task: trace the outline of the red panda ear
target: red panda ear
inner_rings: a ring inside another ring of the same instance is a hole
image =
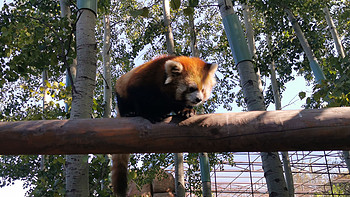
[[[209,67],[209,72],[208,70],[209,75],[214,75],[214,74],[216,71],[218,67],[218,64],[214,63],[212,64],[207,64],[211,67]]]
[[[183,65],[179,62],[178,62],[171,60],[167,60],[164,65],[167,78],[166,77],[165,84],[172,82],[173,78],[181,73],[183,69]]]

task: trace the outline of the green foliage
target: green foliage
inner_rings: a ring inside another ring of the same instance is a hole
[[[135,17],[139,16],[148,17],[149,13],[149,9],[147,7],[143,7],[145,8],[135,10],[131,10],[130,13],[131,16]]]
[[[64,196],[65,191],[64,188],[64,178],[63,167],[64,161],[63,156],[47,156],[39,157],[35,155],[31,156],[0,156],[0,167],[1,187],[7,185],[11,185],[14,180],[20,180],[24,181],[24,188],[29,188],[28,195],[33,196]]]
[[[110,188],[110,168],[109,163],[110,165],[110,160],[108,156],[106,155],[90,155],[89,170],[89,182],[90,196],[112,196],[112,191]]]
[[[174,10],[176,10],[180,8],[181,4],[181,0],[171,0],[170,3],[170,7]]]
[[[322,192],[321,194],[317,194],[316,197],[326,197],[331,195],[334,196],[339,197],[343,196],[347,196],[350,192],[350,185],[348,181],[343,181],[345,182],[332,183],[332,191],[331,189],[329,185],[331,185],[328,183],[327,182],[328,186],[326,188],[327,192]],[[342,179],[349,179],[349,177],[347,176]]]
[[[133,154],[131,155],[129,167],[130,171],[129,177],[133,179],[135,183],[139,186],[143,186],[145,184],[150,183],[156,178],[158,174],[162,174],[163,173],[165,168],[169,167],[174,161],[173,160],[173,154],[169,153],[161,154],[157,154],[151,153],[153,154]]]
[[[310,68],[309,63],[293,30],[286,17],[284,10],[286,8],[290,9],[296,17],[297,21],[305,35],[316,57],[319,61],[328,80],[335,80],[329,78],[327,72],[345,73],[343,71],[332,68],[330,68],[339,63],[339,60],[334,60],[335,53],[332,38],[327,28],[327,26],[322,8],[327,6],[333,11],[332,15],[334,20],[338,23],[337,27],[338,31],[343,39],[343,43],[346,49],[348,45],[349,39],[348,29],[349,31],[349,16],[348,18],[349,9],[343,9],[350,3],[335,1],[321,1],[323,0],[309,1],[274,0],[270,1],[249,1],[251,7],[254,7],[253,14],[253,21],[258,26],[254,26],[257,36],[256,40],[260,43],[257,49],[257,63],[263,76],[269,76],[269,71],[268,66],[273,60],[276,65],[276,69],[278,76],[278,82],[282,93],[286,82],[294,79],[293,73],[304,76],[306,80],[313,81],[313,75]],[[313,97],[307,99],[307,107],[320,107],[323,101],[318,98],[324,97],[324,93],[319,92]],[[265,102],[267,105],[273,101],[272,93],[272,89],[268,87],[265,97]],[[269,34],[273,36],[272,39],[271,48],[266,46],[264,35]],[[345,94],[342,99],[342,102],[337,101],[337,103],[343,103],[347,91],[345,88]],[[319,89],[317,85],[314,90]],[[301,96],[300,99],[304,97],[303,93]]]
[[[59,76],[65,68],[57,66],[60,58],[68,56],[72,58],[73,54],[65,54],[65,50],[72,52],[74,50],[68,50],[72,45],[68,46],[66,41],[69,37],[70,33],[67,19],[62,21],[59,17],[59,7],[57,3],[53,1],[46,0],[39,3],[34,1],[21,1],[17,0],[9,4],[5,4],[1,12],[0,27],[2,31],[0,38],[0,60],[2,69],[0,70],[2,77],[0,88],[7,82],[11,82],[15,81],[21,77],[28,77],[31,75],[38,76],[46,68],[49,72],[50,76]]]
[[[349,79],[350,73],[350,60],[347,56],[345,59],[332,57],[331,60],[333,67],[327,67],[326,66],[327,70],[324,69],[326,76],[326,80],[321,83],[323,84],[318,84],[314,86],[314,92],[312,96],[307,99],[306,107],[309,108],[334,107],[350,106],[350,77]]]

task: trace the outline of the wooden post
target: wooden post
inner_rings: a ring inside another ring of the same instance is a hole
[[[176,152],[219,152],[232,151],[236,152],[261,151],[277,151],[326,150],[350,150],[350,107],[344,107],[312,110],[270,111],[271,112],[259,111],[233,113],[198,115],[176,124],[171,122],[152,124],[147,120],[139,117],[110,119],[49,120],[8,122],[0,122],[0,154],[52,154],[123,153]]]

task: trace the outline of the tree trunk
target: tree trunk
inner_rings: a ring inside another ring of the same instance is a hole
[[[174,154],[175,166],[175,188],[176,196],[179,197],[184,197],[185,195],[184,171],[183,162],[183,153],[176,153]],[[166,30],[165,35],[166,33],[166,38],[167,50],[168,54],[173,55],[175,54],[174,41],[171,25],[170,15],[170,11],[169,0],[163,0],[163,7],[164,23]]]
[[[255,56],[256,56],[256,49],[255,44],[254,33],[253,28],[251,22],[251,15],[249,6],[247,4],[243,4],[242,6],[243,8],[243,12],[244,22],[246,30],[246,34],[248,46],[248,48],[250,52],[252,57]]]
[[[291,197],[295,196],[294,195],[294,184],[293,177],[291,169],[289,156],[288,151],[284,151],[286,152],[282,152],[281,151],[284,170],[285,177],[289,195]],[[275,104],[275,109],[277,110],[281,110],[281,101],[280,96],[279,89],[276,77],[275,64],[273,60],[270,65],[271,83],[273,93]],[[269,51],[271,48],[271,36],[267,35],[266,39],[268,46]]]
[[[331,17],[328,7],[324,7],[326,8],[323,8],[323,12],[325,13],[325,17],[331,33],[337,51],[340,56],[340,57],[345,58],[345,54],[344,49],[338,34],[337,30],[335,26],[332,18]]]
[[[96,15],[89,9],[80,9],[78,19],[76,26],[77,57],[77,73],[74,86],[75,86],[75,91],[73,91],[73,96],[71,114],[71,119],[91,118],[92,114],[91,114],[93,102],[93,92],[95,87],[96,69],[97,58],[96,55],[97,52],[96,47],[95,33]],[[88,155],[66,155],[66,197],[81,196],[89,196],[89,184],[88,159]]]
[[[255,45],[254,32],[251,22],[251,15],[249,6],[246,4],[244,4],[242,5],[243,9],[243,12],[244,22],[246,30],[246,34],[248,46],[249,52],[250,50],[251,57],[256,57],[256,49]],[[259,89],[262,93],[263,89],[262,83],[261,79],[260,74],[260,69],[261,68],[257,67],[256,75],[258,83]]]
[[[232,51],[238,70],[245,100],[249,111],[265,111],[265,106],[262,93],[259,87],[259,83],[254,68],[249,50],[244,38],[242,27],[238,18],[235,14],[233,10],[232,2],[228,0],[219,0],[219,6],[225,29]],[[277,152],[266,152],[261,154],[264,173],[270,196],[288,196],[288,192],[286,186],[283,175],[282,165]]]
[[[111,78],[110,57],[110,51],[111,47],[110,38],[111,38],[110,31],[110,20],[109,15],[104,15],[103,18],[104,30],[103,51],[103,69],[104,73],[103,77],[104,87],[104,112],[103,117],[105,118],[109,118],[111,117],[112,97],[112,89]]]
[[[192,56],[196,57],[200,57],[198,56],[200,55],[197,47],[197,41],[196,30],[195,30],[193,14],[190,14],[189,17],[190,34],[191,44]]]
[[[48,79],[48,73],[46,69],[44,69],[42,73],[42,80],[43,94],[43,98],[42,113],[43,111],[42,119],[44,120],[46,119],[45,116],[48,104],[49,97],[48,93],[49,89],[47,85]],[[43,170],[45,169],[45,155],[40,155],[40,169]]]
[[[275,67],[275,63],[272,59],[272,61],[269,66],[270,70],[271,78],[271,83],[274,99],[275,104],[275,108],[276,110],[280,110],[282,109],[281,102],[281,97],[279,91],[279,87],[277,81]],[[271,50],[271,35],[268,34],[266,37],[267,44],[268,46],[268,50]]]
[[[313,53],[311,48],[300,27],[296,19],[290,9],[284,8],[286,9],[284,9],[288,16],[289,21],[290,21],[302,47],[308,59],[312,70],[316,79],[317,83],[321,83],[322,80],[325,80],[325,77],[322,70],[319,65],[316,58]]]
[[[340,39],[336,28],[330,14],[328,7],[323,8],[323,10],[325,14],[325,17],[331,33],[337,51],[340,56],[340,57],[345,58],[345,54],[343,46]],[[346,164],[349,171],[350,173],[350,160],[349,151],[345,151],[344,149],[343,154],[343,159],[344,159]]]
[[[52,120],[0,122],[0,154],[81,154],[90,153],[94,154],[115,153],[151,153],[184,152],[223,152],[232,151],[236,152],[247,151],[299,151],[322,150],[350,150],[350,107],[324,108],[323,109],[276,111],[261,111],[197,115],[175,124],[175,118],[170,117],[164,122],[153,124],[146,119],[139,117],[123,117],[115,119],[102,118],[98,119]]]
[[[49,97],[48,93],[49,89],[47,85],[48,79],[48,73],[46,69],[44,69],[42,73],[42,78],[43,94],[43,107],[42,105],[43,114],[44,115],[46,110],[49,102]],[[43,120],[44,119],[46,118],[43,116]]]
[[[212,196],[211,189],[210,167],[208,153],[200,153],[200,169],[201,173],[202,189],[202,193],[203,197],[210,197]],[[199,52],[197,48],[197,43],[195,27],[194,22],[193,14],[190,14],[189,16],[190,40],[191,44],[192,56],[197,57],[199,57]]]
[[[170,11],[169,0],[163,0],[163,2],[164,24],[166,30],[165,32],[166,38],[167,50],[168,54],[173,55],[175,54],[174,44],[174,40],[171,26]]]
[[[74,60],[73,58],[73,62],[66,70],[66,88],[71,87],[76,76],[76,70],[77,62],[76,57]],[[60,0],[60,4],[61,18],[66,18],[70,21],[70,25],[69,25],[72,29],[71,25],[71,21],[70,19],[71,15],[71,11],[69,5],[70,5],[70,1],[68,0]],[[70,106],[68,106],[68,103],[65,103],[65,111],[68,112]],[[63,52],[66,53],[66,51]],[[62,55],[64,55],[63,53]],[[66,58],[65,56],[64,58]]]

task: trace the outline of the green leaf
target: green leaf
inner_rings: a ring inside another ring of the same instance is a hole
[[[181,0],[171,0],[170,3],[170,7],[174,10],[175,10],[179,9],[181,4]]]
[[[198,0],[189,0],[189,6],[193,7],[198,6],[199,2]]]
[[[141,16],[146,17],[150,16],[149,15],[149,9],[145,7],[141,10],[143,11],[141,15]]]
[[[300,100],[304,99],[306,97],[306,93],[304,92],[299,92],[299,96]]]
[[[185,15],[190,16],[188,15],[193,15],[194,13],[194,8],[192,7],[188,7],[183,10],[183,11]]]
[[[136,10],[133,10],[129,12],[132,17],[137,17],[141,15],[142,14],[142,10],[138,10],[140,9]]]
[[[306,104],[310,105],[311,104],[311,100],[309,96],[306,101]]]
[[[149,13],[149,9],[147,7],[143,7],[145,8],[134,10],[133,10],[129,12],[131,16],[135,17],[135,18],[139,16],[148,17]]]

